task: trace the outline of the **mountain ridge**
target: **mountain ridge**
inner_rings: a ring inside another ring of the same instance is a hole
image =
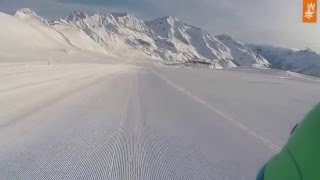
[[[86,32],[91,37],[102,46],[111,47],[117,47],[118,44],[143,51],[148,55],[162,60],[166,62],[178,62],[182,63],[194,60],[214,64],[214,68],[219,69],[236,67],[235,61],[241,61],[241,58],[232,56],[230,48],[226,46],[208,32],[200,28],[185,23],[174,17],[168,16],[146,21],[137,18],[127,13],[109,13],[99,12],[95,13],[91,16],[84,16],[85,13],[72,13],[64,19],[75,25]],[[262,60],[256,62],[260,63],[257,67],[267,68],[269,65],[267,61],[262,57],[257,57]],[[254,66],[258,63],[252,61]],[[249,55],[254,54],[254,52],[250,52]],[[246,52],[250,50],[245,50]]]
[[[290,71],[299,73],[313,76],[320,77],[320,55],[310,49],[307,48],[303,50],[300,50],[292,48],[281,47],[269,45],[265,45],[247,44],[248,47],[252,49],[261,49],[261,50],[260,54],[268,59],[270,63],[272,68]]]
[[[108,51],[118,49],[120,53],[122,49],[129,49],[143,53],[148,57],[158,59],[165,63],[202,63],[209,64],[211,68],[218,69],[232,68],[240,66],[259,68],[274,68],[276,63],[281,63],[280,69],[319,76],[317,73],[313,73],[319,69],[312,67],[313,58],[318,59],[317,53],[313,57],[311,52],[307,52],[309,56],[297,56],[301,58],[306,57],[311,58],[307,66],[298,59],[296,63],[289,60],[282,62],[284,54],[280,58],[273,56],[267,56],[270,54],[257,52],[255,47],[236,40],[232,36],[224,34],[218,35],[213,35],[203,29],[185,23],[174,17],[170,16],[152,19],[147,21],[138,19],[134,16],[124,12],[115,12],[111,13],[103,12],[97,12],[92,15],[89,15],[79,10],[72,11],[69,15],[63,18],[51,21],[46,20],[38,15],[33,11],[27,8],[23,8],[16,12],[15,17],[23,20],[32,21],[38,21],[47,26],[57,28],[57,27],[68,26],[78,29],[100,46]],[[292,64],[296,64],[302,68],[298,67],[292,68]],[[313,69],[310,74],[309,69]],[[271,51],[275,52],[275,48]]]

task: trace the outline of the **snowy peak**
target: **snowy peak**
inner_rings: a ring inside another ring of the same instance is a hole
[[[174,17],[168,16],[169,17],[164,17],[153,20],[153,21],[160,22],[164,22],[172,26],[175,26],[173,25],[177,22],[180,22],[180,20]]]
[[[145,24],[151,29],[158,35],[163,38],[167,38],[174,37],[175,26],[176,27],[178,27],[180,22],[177,18],[175,18],[168,16],[170,17],[165,17],[159,18],[149,21],[145,21]]]
[[[24,8],[22,9],[21,9],[17,11],[16,10],[15,16],[21,19],[43,19],[39,17],[35,12],[28,8]]]
[[[149,21],[144,21],[147,23],[151,23],[163,25],[161,24],[168,24],[172,26],[173,26],[175,22],[179,22],[181,21],[177,18],[169,16],[165,17],[163,17],[154,19]]]
[[[145,21],[146,25],[156,34],[159,40],[157,42],[158,47],[162,47],[166,49],[172,49],[172,51],[175,51],[180,54],[181,60],[179,60],[183,62],[196,61],[203,61],[216,64],[216,68],[229,68],[237,66],[229,60],[232,58],[226,46],[224,46],[221,42],[211,35],[200,28],[195,27],[184,23],[180,21],[176,18],[170,17],[165,17],[149,21]]]
[[[133,16],[126,13],[112,13],[111,15],[119,26],[123,28],[128,28],[132,30],[139,31],[144,33],[148,33],[148,29],[142,20],[140,20]]]
[[[28,21],[39,22],[47,25],[49,24],[48,21],[37,15],[35,12],[28,8],[25,8],[21,9],[17,11],[16,10],[15,17],[19,17],[17,18]]]
[[[76,11],[71,12],[68,16],[64,18],[66,20],[72,22],[78,21],[84,19],[88,17],[88,15],[84,13],[79,10],[74,10]]]
[[[16,11],[15,15],[18,16],[29,16],[27,15],[32,16],[37,16],[35,12],[28,8],[23,8],[21,9],[17,11]]]
[[[306,50],[301,50],[301,52],[311,54],[317,55],[317,53],[309,48],[304,49]]]
[[[88,21],[93,22],[101,26],[105,26],[105,27],[111,24],[112,24],[123,27],[131,28],[135,25],[139,24],[143,26],[143,21],[139,20],[133,16],[130,15],[126,13],[112,13],[110,14],[102,12],[97,12],[92,16],[87,18]]]
[[[108,34],[109,38],[111,34],[111,36],[114,37],[117,35],[126,36],[131,36],[133,32],[138,33],[142,33],[142,35],[152,36],[152,35],[149,29],[144,23],[143,21],[138,19],[133,16],[126,13],[112,13],[110,14],[102,12],[96,12],[94,15],[81,20],[74,24],[78,24],[80,28],[88,28],[92,30],[92,28],[96,29],[94,31],[104,32],[104,34]]]
[[[224,34],[215,36],[216,38],[229,48],[229,50],[233,58],[233,61],[236,65],[241,66],[249,66],[253,65],[254,67],[265,68],[269,67],[270,65],[268,61],[263,57],[258,54],[252,50],[245,46],[245,44],[234,39],[231,36]]]

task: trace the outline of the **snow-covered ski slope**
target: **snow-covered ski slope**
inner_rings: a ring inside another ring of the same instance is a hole
[[[180,66],[165,66],[130,49],[123,50],[120,55],[104,49],[94,48],[95,42],[83,37],[83,31],[77,31],[71,26],[62,25],[57,22],[54,28],[46,26],[44,21],[31,22],[27,19],[16,18],[0,13],[0,40],[0,179],[163,179],[211,179],[224,180],[253,179],[261,166],[285,144],[291,129],[320,99],[320,80],[291,72],[266,69],[238,68],[230,70],[211,70],[191,68]]]

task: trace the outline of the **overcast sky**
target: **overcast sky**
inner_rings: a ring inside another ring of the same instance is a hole
[[[241,41],[255,43],[271,44],[295,48],[304,48],[308,47],[320,53],[320,22],[313,24],[302,24],[302,0],[0,0],[0,11],[12,14],[19,8],[28,7],[35,11],[40,15],[49,19],[59,18],[65,16],[71,11],[77,9],[90,13],[101,10],[112,12],[128,12],[139,18],[146,20],[162,16],[173,16],[189,24],[201,27],[211,33],[216,34],[226,33]]]

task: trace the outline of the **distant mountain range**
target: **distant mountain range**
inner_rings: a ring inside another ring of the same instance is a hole
[[[234,39],[230,36],[225,34],[214,36],[202,29],[185,23],[173,17],[165,17],[156,19],[149,21],[144,21],[126,13],[96,13],[90,16],[80,11],[74,11],[64,18],[52,21],[45,20],[29,9],[21,9],[16,12],[15,16],[22,20],[34,23],[36,22],[57,32],[67,40],[69,45],[79,48],[93,50],[98,46],[106,51],[116,49],[130,49],[139,52],[144,53],[146,57],[154,58],[166,63],[204,62],[210,64],[216,69],[232,68],[240,66],[244,66],[258,68],[274,68],[288,70],[314,76],[320,76],[320,55],[310,50],[299,50],[262,45],[245,44]],[[82,35],[70,39],[75,32]],[[74,32],[70,34],[72,28]]]
[[[310,49],[300,50],[289,48],[279,47],[267,45],[259,45],[247,44],[247,48],[248,47],[252,49],[261,49],[260,54],[267,59],[271,64],[270,68],[286,70],[290,71],[309,75],[313,76],[320,77],[320,55]]]

